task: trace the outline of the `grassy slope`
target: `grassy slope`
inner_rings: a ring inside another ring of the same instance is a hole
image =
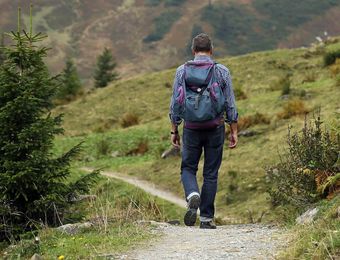
[[[96,259],[100,255],[115,255],[135,247],[147,239],[153,237],[150,227],[134,223],[137,220],[150,220],[164,221],[178,219],[183,210],[168,202],[149,195],[131,185],[112,179],[102,177],[92,192],[98,196],[96,201],[84,202],[75,205],[71,208],[73,221],[80,217],[80,213],[85,216],[81,221],[89,221],[96,223],[94,227],[74,235],[68,235],[51,228],[40,229],[37,235],[40,239],[39,247],[35,244],[33,238],[25,238],[13,245],[0,251],[0,259],[29,259],[35,252],[47,259],[55,259],[62,254],[68,259]],[[32,237],[28,233],[25,237]],[[74,176],[80,173],[75,171]],[[107,225],[104,224],[107,218]]]
[[[278,149],[282,149],[288,124],[292,124],[297,131],[302,125],[303,117],[295,117],[288,120],[279,120],[276,115],[286,102],[279,99],[281,92],[277,87],[277,81],[288,73],[292,73],[292,88],[297,91],[305,90],[311,96],[304,101],[309,110],[322,106],[322,115],[327,126],[335,120],[338,107],[339,87],[328,69],[323,67],[322,54],[312,53],[307,49],[296,49],[256,53],[219,61],[231,69],[235,86],[240,87],[246,92],[248,99],[237,101],[241,118],[259,111],[272,119],[270,125],[258,125],[253,128],[262,134],[248,138],[240,138],[239,148],[231,151],[226,148],[220,173],[217,201],[218,213],[231,222],[247,222],[248,210],[253,212],[256,217],[264,211],[268,213],[265,217],[266,220],[275,220],[281,212],[271,210],[266,188],[264,167],[278,160]],[[169,146],[169,123],[167,117],[171,89],[165,86],[172,81],[174,69],[156,73],[142,75],[126,80],[119,81],[104,89],[99,89],[75,102],[59,108],[54,112],[65,112],[66,137],[59,137],[56,148],[61,151],[73,144],[85,140],[85,152],[77,164],[109,168],[140,177],[181,195],[182,189],[179,180],[180,159],[176,158],[161,160],[160,153]],[[125,112],[137,113],[141,120],[141,124],[125,129],[120,128],[119,121]],[[129,151],[137,146],[142,141],[148,141],[149,151],[141,156],[123,156]],[[101,143],[107,144],[109,151],[107,155],[98,153]],[[111,151],[118,151],[121,156],[116,158],[110,156]],[[236,192],[231,192],[229,188],[230,182],[237,186]],[[236,170],[236,179],[228,173]],[[339,43],[326,48],[340,48]]]

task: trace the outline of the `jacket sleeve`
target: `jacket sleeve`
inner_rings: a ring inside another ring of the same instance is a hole
[[[181,124],[182,120],[175,112],[174,109],[174,105],[176,101],[176,96],[177,98],[179,86],[184,85],[182,84],[183,78],[184,68],[185,67],[181,66],[177,69],[175,76],[173,84],[173,88],[172,95],[170,103],[170,110],[169,115],[170,119],[173,124],[177,125]]]
[[[225,122],[229,124],[238,122],[238,113],[233,88],[232,81],[230,73],[228,69],[222,65],[219,65],[221,78],[222,81],[224,86],[225,86],[224,93],[226,100],[226,105],[225,109],[226,113],[226,117]]]

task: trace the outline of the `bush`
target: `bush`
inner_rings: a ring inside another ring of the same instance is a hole
[[[123,128],[126,128],[135,125],[139,124],[140,118],[139,120],[139,116],[133,113],[127,112],[129,113],[126,113],[122,116],[121,121],[120,123]]]
[[[125,154],[129,156],[132,155],[143,155],[147,152],[149,151],[149,147],[148,140],[143,140],[145,139],[141,140],[140,140],[136,148],[132,149]]]
[[[330,70],[333,76],[336,77],[339,75],[340,75],[340,58],[337,58],[335,62],[330,66]]]
[[[326,52],[324,55],[324,65],[327,66],[331,65],[335,63],[337,58],[339,58],[340,60],[340,49],[336,50],[330,52]]]
[[[291,83],[289,78],[287,77],[283,78],[282,78],[279,83],[281,88],[281,95],[289,95],[291,91]]]
[[[283,107],[283,111],[279,112],[277,115],[279,119],[288,119],[294,116],[300,115],[304,115],[308,113],[309,113],[309,108],[308,110],[305,106],[305,104],[302,100],[298,99],[292,99],[294,100],[289,100]]]
[[[238,122],[238,126],[239,130],[243,130],[255,125],[262,124],[270,124],[270,121],[268,117],[261,113],[256,112],[254,115],[244,116],[239,118]]]
[[[234,90],[234,92],[236,99],[240,100],[247,99],[247,95],[246,94],[241,87],[235,87]]]
[[[271,185],[269,191],[273,205],[284,204],[291,204],[295,206],[305,206],[327,196],[331,197],[340,191],[340,183],[339,164],[337,164],[338,157],[338,153],[340,146],[339,138],[331,138],[330,133],[321,129],[322,123],[319,115],[313,123],[305,121],[305,125],[301,132],[291,133],[291,128],[289,129],[287,139],[288,149],[285,154],[281,155],[280,163],[270,167],[266,170],[268,179]]]
[[[99,158],[101,156],[105,156],[109,154],[111,150],[111,145],[108,139],[101,139],[100,141],[96,143],[96,149],[97,157]]]

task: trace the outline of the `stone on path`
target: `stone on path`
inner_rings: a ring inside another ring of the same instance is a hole
[[[313,222],[315,217],[318,212],[318,210],[317,208],[313,208],[308,210],[304,213],[298,217],[296,219],[296,223],[299,224],[309,224]]]

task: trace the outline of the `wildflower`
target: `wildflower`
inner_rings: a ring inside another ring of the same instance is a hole
[[[303,173],[307,175],[311,173],[311,170],[307,168],[303,170]]]
[[[61,254],[58,258],[58,260],[64,260],[66,258],[62,255]]]

